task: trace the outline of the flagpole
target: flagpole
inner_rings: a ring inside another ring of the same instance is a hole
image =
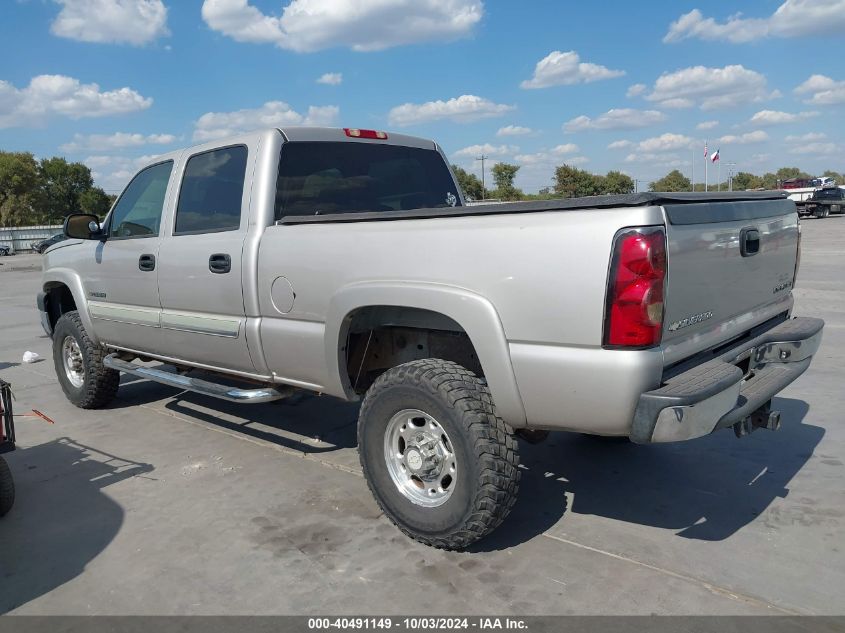
[[[694,168],[694,158],[696,152],[694,148],[692,153],[691,180],[691,191],[693,192],[695,191],[694,186],[695,173]]]
[[[708,190],[708,157],[705,151],[705,158],[704,162],[705,172],[705,182],[704,191],[707,192]],[[705,147],[706,149],[706,144]]]
[[[721,191],[721,158],[719,155],[718,166],[718,191]]]

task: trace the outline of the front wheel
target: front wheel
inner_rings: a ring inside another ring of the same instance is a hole
[[[359,456],[367,483],[378,504],[390,520],[407,535],[427,545],[450,550],[462,549],[491,532],[504,520],[515,502],[520,478],[517,443],[510,428],[497,415],[488,389],[484,381],[456,363],[437,359],[425,359],[400,365],[382,374],[367,392],[360,411],[358,429]]]
[[[103,360],[106,354],[103,348],[93,343],[87,334],[77,311],[69,311],[62,315],[56,324],[53,336],[53,355],[55,370],[60,384],[69,401],[78,407],[88,409],[100,408],[108,404],[116,395],[119,385],[119,372],[105,367]]]

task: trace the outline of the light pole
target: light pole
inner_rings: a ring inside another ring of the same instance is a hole
[[[727,162],[728,170],[728,177],[729,191],[733,191],[733,184],[734,168],[737,164],[734,162]]]
[[[489,158],[489,157],[482,154],[482,155],[478,157],[474,160],[481,160],[482,189],[482,199],[485,199],[486,194],[485,175],[485,160]]]

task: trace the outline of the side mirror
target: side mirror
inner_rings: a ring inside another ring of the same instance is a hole
[[[103,236],[97,216],[89,214],[73,214],[66,217],[63,227],[63,232],[68,238],[81,239],[99,239]]]

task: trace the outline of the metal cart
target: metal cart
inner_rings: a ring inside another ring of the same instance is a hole
[[[15,449],[15,431],[12,405],[11,386],[0,378],[0,518],[8,513],[14,504],[15,494],[14,482],[8,465],[2,455]]]

